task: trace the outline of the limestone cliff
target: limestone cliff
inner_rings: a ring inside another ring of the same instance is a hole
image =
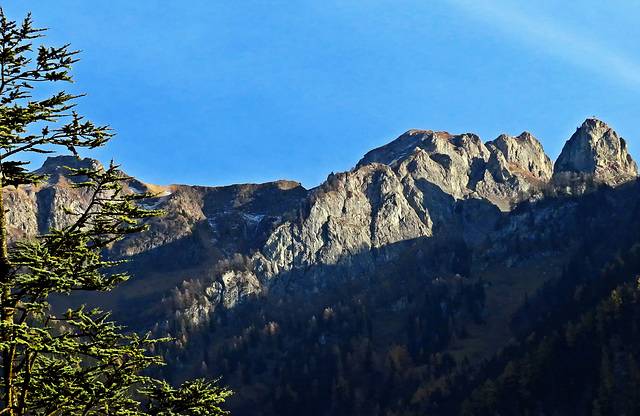
[[[395,243],[432,234],[432,223],[427,213],[417,213],[405,196],[403,184],[392,169],[385,165],[374,163],[354,171],[331,176],[324,185],[316,189],[307,201],[307,212],[292,221],[280,225],[271,235],[260,251],[253,256],[259,279],[269,286],[282,289],[282,282],[273,279],[285,272],[293,278],[305,277],[314,287],[315,292],[323,286],[324,266],[343,266],[347,272],[340,278],[348,278],[372,270],[374,256],[393,255],[383,250]]]
[[[283,223],[271,234],[266,243],[252,258],[256,279],[275,295],[294,289],[317,293],[337,281],[365,275],[400,257],[413,243],[434,236],[450,237],[457,234],[462,236],[463,244],[478,252],[477,258],[482,262],[490,261],[491,256],[518,262],[517,246],[538,247],[541,251],[550,252],[554,250],[554,227],[564,229],[563,218],[574,216],[576,207],[549,206],[532,214],[508,213],[519,202],[537,200],[553,185],[554,164],[545,153],[540,142],[527,132],[515,137],[503,135],[485,144],[474,134],[453,135],[443,132],[411,130],[389,144],[367,153],[352,172],[333,174],[306,199],[304,212],[294,220]],[[605,136],[612,144],[595,148],[596,161],[610,170],[597,170],[603,181],[615,185],[636,177],[635,164],[626,152],[624,141],[618,140],[619,153],[607,150],[614,146],[615,132],[588,133],[596,137]],[[505,231],[511,228],[509,240],[516,239],[519,243],[512,246],[505,244]],[[611,162],[614,157],[618,165]]]
[[[397,168],[398,173],[420,188],[420,182],[436,185],[443,191],[456,199],[479,198],[488,200],[504,210],[531,194],[543,183],[550,179],[553,172],[553,163],[545,153],[540,142],[527,132],[517,137],[502,135],[495,140],[483,144],[477,136],[472,134],[452,135],[446,132],[411,130],[389,144],[370,152],[358,163],[357,168],[372,162],[383,163]]]
[[[624,139],[618,136],[614,130],[605,123],[596,119],[587,119],[577,130],[566,143],[555,165],[554,174],[560,174],[564,172],[577,173],[584,173],[592,175],[599,180],[615,185],[625,182],[638,176],[638,166],[628,153],[627,145]]]
[[[3,189],[3,194],[6,201],[9,238],[11,242],[48,232],[51,227],[62,227],[68,224],[71,218],[62,211],[66,207],[75,212],[88,203],[88,193],[71,188],[71,182],[81,180],[81,178],[73,178],[68,176],[69,170],[65,167],[98,169],[103,166],[99,162],[91,159],[80,159],[70,156],[62,156],[55,158],[48,158],[37,173],[49,175],[46,183],[35,185],[21,185],[17,187],[10,186]]]

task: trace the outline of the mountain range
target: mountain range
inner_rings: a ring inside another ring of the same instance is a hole
[[[128,193],[154,192],[143,206],[165,210],[167,215],[149,220],[149,231],[114,244],[105,255],[133,261],[125,266],[136,276],[112,292],[71,299],[113,310],[116,318],[133,329],[176,338],[157,350],[169,364],[161,374],[172,381],[198,375],[220,375],[237,393],[230,402],[234,414],[498,414],[553,414],[622,414],[635,408],[626,356],[634,359],[635,349],[618,347],[626,332],[593,343],[602,347],[593,365],[600,370],[605,356],[611,368],[609,391],[600,387],[603,369],[573,404],[563,407],[547,394],[532,398],[516,411],[501,377],[511,363],[514,370],[550,331],[565,332],[572,321],[596,312],[618,286],[633,281],[638,270],[621,268],[638,261],[633,246],[640,241],[640,200],[637,165],[629,154],[625,140],[603,121],[587,118],[566,143],[555,163],[546,155],[540,142],[527,131],[516,137],[503,135],[484,144],[474,133],[454,135],[442,131],[410,130],[386,145],[368,152],[351,171],[331,173],[322,185],[309,190],[292,181],[210,187],[180,185],[154,186],[130,177],[124,184]],[[73,210],[87,201],[87,195],[71,187],[66,167],[101,167],[97,160],[61,156],[49,158],[37,172],[50,175],[45,184],[4,189],[12,242],[65,225],[64,207]],[[531,375],[518,375],[522,387]]]

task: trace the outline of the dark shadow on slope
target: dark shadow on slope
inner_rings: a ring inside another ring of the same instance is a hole
[[[124,258],[130,262],[112,269],[112,272],[125,271],[134,276],[109,293],[79,293],[73,296],[71,302],[62,302],[66,305],[79,301],[113,311],[119,322],[137,328],[145,328],[149,322],[148,317],[155,315],[160,301],[184,281],[206,277],[215,272],[215,266],[220,260],[230,257],[237,252],[246,256],[263,244],[277,225],[294,217],[299,210],[300,202],[309,192],[298,183],[282,181],[263,184],[248,184],[214,188],[196,187],[195,191],[203,194],[203,213],[209,218],[192,224],[188,235]],[[151,221],[151,229],[145,233],[135,235],[116,246],[116,252],[135,247],[137,242],[145,243],[145,234],[157,232],[156,228],[171,231],[167,218],[161,217]],[[229,253],[229,246],[236,250]],[[154,221],[161,222],[157,228]],[[173,212],[168,216],[181,214]]]
[[[202,188],[204,205],[203,213],[207,218],[212,231],[212,237],[226,255],[231,255],[237,252],[248,255],[252,250],[256,250],[264,244],[270,233],[277,225],[295,218],[300,212],[302,202],[310,193],[297,182],[285,181],[279,181],[262,184],[247,184],[213,188]]]
[[[51,187],[49,188],[44,188],[36,193],[36,200],[38,213],[37,218],[38,234],[44,234],[49,233],[51,224],[53,223],[51,216],[54,211],[54,200],[56,192],[55,188]]]
[[[185,280],[204,277],[214,264],[225,257],[209,241],[206,220],[195,225],[192,233],[184,237],[136,255],[125,258],[128,262],[105,271],[111,273],[128,272],[132,277],[110,292],[74,292],[68,297],[56,297],[54,307],[59,311],[80,304],[86,304],[88,308],[98,308],[112,311],[115,319],[118,323],[138,329],[149,323],[147,317],[152,316],[162,298]]]

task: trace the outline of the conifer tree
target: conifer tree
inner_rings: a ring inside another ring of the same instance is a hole
[[[127,179],[112,162],[108,169],[70,169],[75,177],[72,185],[89,195],[89,204],[80,211],[67,210],[72,219],[69,224],[27,241],[9,245],[3,197],[0,193],[0,416],[45,415],[214,415],[227,414],[218,407],[231,392],[205,380],[187,382],[176,388],[140,373],[148,366],[162,364],[160,359],[147,354],[148,347],[157,341],[146,336],[128,335],[103,312],[81,307],[53,316],[49,302],[51,294],[68,294],[73,291],[107,291],[129,277],[124,273],[105,273],[106,269],[121,263],[102,259],[101,251],[126,235],[145,230],[143,219],[162,213],[141,209],[136,201],[150,195],[125,193],[121,183]],[[61,147],[76,155],[79,148],[93,148],[104,145],[113,135],[108,126],[96,126],[73,111],[77,97],[62,91],[44,98],[35,98],[36,85],[73,81],[69,72],[78,52],[70,50],[68,45],[33,49],[32,41],[43,36],[46,29],[33,29],[30,15],[21,23],[7,19],[0,7],[0,188],[35,183],[47,179],[23,169],[29,152],[47,153]]]

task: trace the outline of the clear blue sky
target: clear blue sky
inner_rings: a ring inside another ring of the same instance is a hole
[[[287,179],[299,181],[308,189],[321,183],[330,172],[348,170],[369,150],[382,145],[413,128],[477,133],[485,142],[505,133],[516,136],[527,129],[542,142],[548,154],[555,160],[565,142],[585,118],[595,116],[608,123],[629,142],[632,156],[640,160],[640,24],[640,2],[627,0],[613,2],[540,0],[532,1],[436,0],[427,1],[339,0],[241,0],[166,1],[4,0],[0,2],[8,18],[21,19],[31,11],[36,26],[52,28],[43,41],[58,45],[68,43],[83,52],[73,71],[76,82],[68,91],[90,94],[81,100],[77,110],[97,124],[110,124],[119,135],[103,149],[85,153],[106,163],[112,158],[127,172],[148,183],[214,185]]]

